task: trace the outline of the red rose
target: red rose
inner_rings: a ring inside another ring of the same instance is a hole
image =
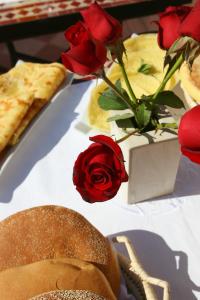
[[[160,47],[161,48],[165,50],[170,48],[175,41],[176,40],[180,37],[179,28],[181,23],[185,18],[191,10],[191,7],[185,6],[176,6],[178,7],[168,6],[165,11],[159,15],[160,18],[158,23],[159,27],[158,38],[158,43]]]
[[[103,66],[106,60],[106,56],[107,52],[105,46],[99,43],[94,43],[93,41],[89,40],[88,40],[75,47],[73,47],[69,50],[68,51],[61,54],[62,63],[64,64],[66,68],[75,73],[82,75],[87,75],[98,72]]]
[[[184,114],[182,118],[179,126],[178,135],[179,141],[183,155],[187,156],[192,161],[200,164],[200,105],[198,105],[193,108]]]
[[[92,4],[90,7],[82,11],[81,13],[87,26],[90,31],[93,38],[101,42],[106,44],[110,44],[116,41],[122,34],[122,26],[119,21],[114,18],[110,15],[104,10],[96,3]]]
[[[86,41],[90,40],[90,36],[88,31],[85,27],[83,23],[79,21],[74,25],[70,26],[65,32],[65,37],[70,44],[71,47],[80,45],[82,43],[85,41]]]
[[[191,37],[197,41],[200,42],[200,0],[198,0],[195,5],[187,16],[182,23],[180,27],[180,34],[184,36],[188,36]]]
[[[74,166],[73,181],[76,188],[81,195],[84,200],[91,203],[104,201],[108,200],[112,198],[116,195],[121,183],[128,180],[128,176],[125,170],[123,158],[123,155],[119,146],[109,137],[102,135],[98,135],[90,138],[90,140],[94,142],[84,152],[80,153],[76,161]]]

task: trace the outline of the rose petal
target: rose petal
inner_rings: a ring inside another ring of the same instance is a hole
[[[85,41],[79,45],[70,49],[70,50],[61,54],[62,63],[64,64],[66,68],[75,73],[82,75],[88,75],[96,72],[101,68],[102,68],[107,58],[106,57],[107,50],[106,49],[103,45],[99,44],[94,44],[92,41],[88,40],[90,41]]]
[[[81,14],[90,31],[92,35],[95,39],[100,41],[103,43],[111,43],[117,40],[122,34],[122,26],[118,20],[114,18],[110,15],[102,8],[97,3],[93,3],[93,4],[89,6],[90,7],[81,11]]]
[[[182,146],[188,149],[194,149],[192,150],[199,149],[200,147],[200,105],[198,105],[193,108],[185,113],[182,117],[179,126],[178,134],[179,142]]]
[[[196,151],[194,150],[188,149],[185,147],[181,147],[181,150],[182,154],[189,158],[189,159],[195,163],[200,164],[200,150]]]

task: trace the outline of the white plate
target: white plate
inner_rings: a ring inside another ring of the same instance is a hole
[[[52,98],[49,102],[38,114],[31,122],[32,123],[28,125],[28,127],[25,131],[20,138],[20,141],[14,146],[10,147],[10,149],[6,150],[6,152],[0,160],[0,175],[2,174],[8,165],[9,162],[13,159],[15,155],[27,141],[34,132],[35,127],[37,123],[41,121],[41,117],[43,119],[48,114],[50,109],[51,109],[51,104],[56,101],[55,100],[59,101],[59,96],[64,92],[66,96],[66,89],[71,85],[73,78],[73,74],[68,74],[67,78],[66,79],[60,87],[58,91]]]

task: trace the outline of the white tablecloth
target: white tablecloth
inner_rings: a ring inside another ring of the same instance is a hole
[[[62,205],[75,210],[82,214],[105,235],[126,234],[132,241],[139,257],[145,268],[151,275],[169,281],[171,288],[172,300],[193,300],[200,299],[200,166],[193,164],[185,158],[181,159],[174,193],[163,198],[134,205],[127,205],[118,195],[114,199],[103,203],[89,204],[83,201],[73,185],[72,180],[72,171],[74,162],[78,154],[88,146],[90,142],[87,137],[93,133],[84,133],[77,128],[81,124],[77,122],[78,112],[83,111],[88,97],[83,93],[88,89],[89,81],[63,90],[58,99],[44,111],[42,117],[34,126],[28,136],[16,150],[14,155],[0,176],[0,220],[18,211],[35,206],[49,204]]]

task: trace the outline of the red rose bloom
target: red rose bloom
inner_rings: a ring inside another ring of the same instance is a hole
[[[96,3],[92,4],[90,7],[82,11],[81,14],[83,16],[84,20],[94,39],[106,44],[110,44],[116,41],[122,34],[122,26],[119,21],[114,18],[110,15],[104,10]]]
[[[119,146],[109,137],[102,135],[98,135],[90,138],[90,140],[94,142],[84,152],[80,153],[76,161],[74,166],[73,181],[76,188],[81,195],[84,200],[91,203],[105,201],[110,199],[114,197],[117,193],[122,182],[128,181],[128,176],[125,170],[123,158],[123,155]]]
[[[88,75],[97,72],[102,68],[106,60],[106,56],[107,52],[105,46],[99,43],[94,43],[93,41],[89,40],[88,40],[75,47],[73,47],[69,50],[68,51],[61,54],[62,63],[64,64],[66,68],[73,72],[85,76],[83,75]]]
[[[175,7],[171,6],[167,7],[165,11],[159,15],[160,18],[158,23],[159,27],[158,38],[158,43],[160,47],[160,48],[165,50],[170,48],[175,41],[180,37],[179,28],[181,23],[185,18],[191,10],[191,7],[185,6],[179,6]]]
[[[65,32],[65,37],[70,44],[71,47],[80,45],[82,43],[85,41],[86,41],[90,40],[90,36],[88,31],[85,27],[83,23],[79,21],[74,25],[70,26]]]
[[[195,5],[187,16],[182,23],[180,27],[180,34],[184,36],[188,36],[191,37],[197,41],[200,42],[200,0],[198,0]]]
[[[200,105],[198,105],[190,110],[184,114],[181,120],[179,127],[178,135],[179,141],[183,155],[187,156],[190,160],[199,164],[200,164]]]

